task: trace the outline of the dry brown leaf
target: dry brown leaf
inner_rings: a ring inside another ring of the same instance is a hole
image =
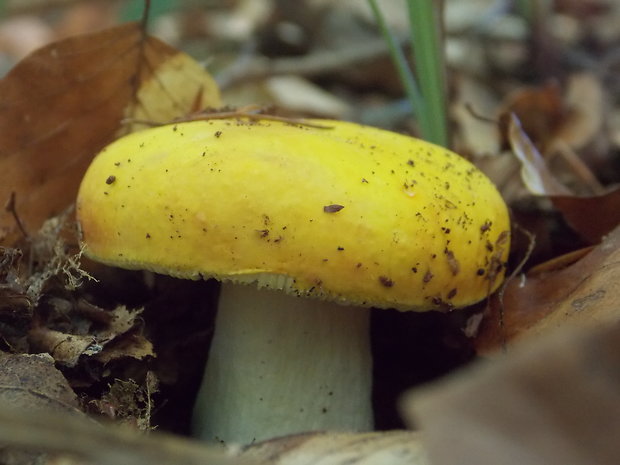
[[[535,145],[542,148],[541,151],[552,142],[555,136],[568,117],[568,111],[564,103],[559,86],[554,82],[550,82],[543,86],[521,89],[516,91],[506,99],[500,111],[500,133],[507,139],[508,130],[514,113],[522,125],[524,132],[529,135]]]
[[[79,359],[83,355],[92,355],[101,350],[97,344],[95,336],[87,335],[81,335],[67,334],[44,327],[39,327],[31,330],[29,334],[29,341],[33,349],[39,351],[49,353],[57,363],[70,367],[75,367]]]
[[[282,437],[262,442],[248,447],[241,455],[263,465],[305,465],[309,463],[320,463],[324,465],[345,465],[353,463],[360,465],[428,465],[429,463],[418,433],[407,431],[392,431],[390,432],[353,433],[309,433]]]
[[[509,97],[504,104],[499,116],[501,137],[505,144],[515,147],[514,134],[511,132],[515,116],[520,122],[524,132],[532,141],[529,145],[536,146],[544,156],[546,162],[553,165],[555,171],[582,192],[598,194],[602,193],[602,187],[595,175],[575,150],[583,148],[601,132],[603,126],[604,110],[602,85],[597,77],[587,73],[577,73],[570,76],[564,92],[554,82],[544,86],[518,90]],[[594,156],[590,152],[589,159]]]
[[[109,327],[101,331],[94,332],[102,349],[96,354],[96,359],[105,364],[113,360],[125,357],[129,357],[137,359],[142,359],[148,356],[155,356],[152,343],[144,337],[140,330],[143,308],[133,309],[129,309],[121,304],[110,312],[111,320]]]
[[[558,181],[548,168],[545,161],[521,126],[518,119],[515,115],[511,115],[508,131],[509,139],[513,152],[521,163],[521,176],[524,183],[532,194],[548,197],[556,208],[560,211],[569,225],[586,240],[593,244],[599,242],[603,236],[620,224],[620,188],[604,194],[586,197],[579,197],[571,194],[569,190]]]
[[[144,119],[157,122],[165,122],[196,109],[220,106],[219,93],[213,80],[203,68],[188,56],[152,37],[145,36],[140,24],[131,23],[95,33],[73,37],[49,45],[34,52],[14,67],[0,83],[0,171],[2,178],[0,185],[0,206],[7,202],[12,192],[16,193],[18,212],[28,231],[36,231],[45,219],[58,213],[73,202],[82,175],[95,153],[118,135],[130,129],[121,123],[124,118]],[[13,218],[3,210],[0,214],[0,242],[11,243],[17,233]]]
[[[26,412],[39,415],[45,412],[54,412],[66,416],[82,416],[82,412],[78,408],[78,402],[77,397],[62,374],[54,366],[54,361],[48,354],[29,355],[23,354],[15,355],[0,353],[0,405],[9,406],[22,414]],[[14,449],[3,445],[0,449],[0,463],[14,465],[36,465],[42,463],[44,457],[33,448],[26,450]]]
[[[113,360],[125,357],[140,359],[150,356],[155,356],[152,343],[145,338],[139,330],[140,323],[139,318],[144,308],[130,310],[121,305],[106,313],[107,323],[102,329],[85,328],[86,334],[74,334],[73,329],[71,333],[63,332],[43,326],[39,326],[32,329],[29,334],[29,342],[35,350],[51,354],[55,361],[65,366],[75,367],[82,356],[93,357],[105,364]]]
[[[109,313],[111,317],[111,322],[109,328],[99,334],[99,337],[103,339],[110,339],[120,334],[125,333],[135,326],[137,318],[142,314],[143,308],[129,310],[125,305],[119,305]]]
[[[542,151],[546,153],[560,140],[575,149],[583,147],[601,130],[603,122],[604,93],[600,80],[595,76],[586,72],[569,75],[564,93],[554,81],[539,87],[520,89],[508,97],[502,106],[500,113],[500,122],[503,129],[502,134],[506,134],[506,130],[510,122],[510,114],[514,113],[520,120],[525,131]]]
[[[508,115],[507,130],[508,139],[513,152],[517,157],[521,163],[521,177],[530,192],[535,195],[567,195],[571,192],[557,180],[549,170],[546,165],[545,161],[528,135],[515,113]]]
[[[54,366],[54,361],[48,354],[28,355],[23,354],[15,355],[0,353],[0,405],[11,406],[16,409],[36,411],[41,410],[79,414],[77,398],[64,377]]]
[[[605,194],[589,197],[563,196],[554,196],[550,198],[553,204],[562,214],[567,223],[585,239],[591,243],[598,243],[603,236],[607,234],[620,224],[620,187]]]
[[[551,329],[567,325],[587,326],[620,319],[620,309],[617,300],[620,290],[620,228],[616,228],[603,242],[578,261],[566,267],[546,272],[530,273],[521,278],[517,277],[509,282],[503,294],[503,306],[498,295],[491,300],[489,311],[482,322],[479,333],[474,342],[480,353],[490,353],[496,351],[506,342],[513,342],[527,336],[533,337],[545,334]]]
[[[109,344],[105,345],[102,351],[97,354],[95,358],[104,364],[106,364],[113,360],[128,357],[141,360],[147,357],[155,357],[156,355],[153,348],[153,344],[141,334],[124,334]]]
[[[620,379],[617,374],[620,363],[620,322],[593,328],[566,328],[520,346],[503,359],[477,365],[441,382],[408,395],[402,405],[407,419],[421,427],[431,462],[435,465],[470,465],[491,464],[514,465],[583,465],[620,463]]]

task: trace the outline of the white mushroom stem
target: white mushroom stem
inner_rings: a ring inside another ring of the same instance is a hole
[[[259,289],[247,285],[222,284],[216,326],[203,381],[194,411],[194,434],[205,440],[244,444],[293,433],[317,430],[370,431],[373,424],[371,404],[371,360],[369,342],[369,309],[343,306],[322,301],[293,297],[278,291]]]

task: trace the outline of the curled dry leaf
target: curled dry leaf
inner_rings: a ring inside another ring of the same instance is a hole
[[[220,106],[219,92],[213,80],[201,66],[188,56],[152,37],[146,36],[139,23],[131,23],[95,33],[73,37],[53,43],[34,52],[19,63],[0,82],[0,192],[0,206],[8,201],[12,192],[16,193],[18,212],[28,231],[36,230],[46,218],[58,213],[73,202],[83,173],[97,151],[120,134],[137,129],[136,125],[122,125],[125,118],[164,122],[198,109]],[[10,214],[2,211],[0,215],[0,243],[12,243],[18,231]]]
[[[620,363],[620,322],[593,328],[564,328],[534,342],[522,344],[503,359],[477,365],[439,383],[409,394],[402,405],[407,419],[422,428],[430,459],[434,465],[477,465],[481,464],[528,465],[560,464],[565,465],[620,464],[618,441],[620,434],[620,379],[617,374]]]
[[[519,119],[513,112],[509,117],[508,128],[507,133],[512,151],[521,163],[521,177],[524,183],[530,192],[535,195],[565,195],[570,193],[568,189],[559,182],[548,169],[545,162],[528,135],[524,130]]]
[[[44,327],[39,327],[30,331],[29,338],[32,347],[38,350],[49,353],[55,361],[69,367],[74,367],[82,355],[92,355],[98,351],[98,347],[95,338],[90,335],[77,335],[67,334]]]
[[[620,224],[620,187],[604,194],[588,197],[564,196],[558,195],[550,198],[553,204],[562,214],[567,223],[586,240],[591,243],[598,243],[604,235],[613,230],[616,226]]]
[[[121,304],[110,312],[111,320],[110,326],[101,331],[94,333],[101,347],[95,357],[99,361],[105,364],[113,360],[125,357],[129,357],[140,360],[148,356],[155,356],[152,343],[142,334],[141,327],[141,315],[144,308],[132,309],[128,309]]]
[[[99,338],[106,341],[111,339],[120,334],[123,334],[127,332],[135,326],[137,318],[141,315],[143,308],[140,308],[131,310],[121,304],[109,313],[111,321],[108,328],[99,334]]]
[[[353,463],[360,465],[428,465],[429,462],[418,433],[407,431],[391,431],[389,432],[354,433],[310,433],[287,436],[266,441],[250,446],[241,453],[241,457],[246,457],[262,465],[304,465],[308,463],[320,463],[324,465],[345,465]]]
[[[143,309],[130,310],[123,306],[119,306],[109,312],[105,312],[109,322],[101,329],[88,328],[87,334],[75,334],[59,331],[43,326],[39,326],[30,330],[29,341],[36,350],[50,353],[56,362],[69,367],[75,367],[82,356],[93,357],[105,364],[113,360],[125,357],[140,359],[150,356],[155,356],[152,344],[139,332],[139,317]]]
[[[561,213],[570,226],[585,239],[591,243],[596,243],[620,223],[620,188],[614,190],[604,194],[586,197],[575,196],[555,178],[548,168],[545,161],[521,126],[518,118],[513,114],[510,119],[508,130],[509,139],[513,152],[522,164],[521,177],[531,193],[535,195],[547,196],[553,204]]]
[[[503,137],[509,138],[510,127],[513,118],[517,118],[522,124],[525,132],[529,135],[536,145],[544,148],[551,144],[557,133],[567,120],[568,116],[568,110],[563,100],[561,90],[556,82],[549,82],[542,86],[517,90],[508,97],[501,107],[499,120],[500,126],[500,132]],[[505,139],[505,143],[510,141]]]
[[[553,270],[538,272],[531,272],[520,278],[516,278],[509,281],[503,293],[503,304],[498,294],[492,298],[487,314],[474,341],[479,353],[490,353],[495,351],[506,342],[512,342],[526,336],[536,336],[547,333],[551,329],[567,325],[587,326],[620,319],[620,309],[617,302],[617,297],[620,292],[620,228],[616,228],[603,242],[577,261],[567,266]]]
[[[510,115],[515,114],[521,122],[525,131],[546,155],[560,141],[576,149],[581,148],[591,141],[603,126],[604,114],[604,91],[599,78],[589,72],[573,73],[567,79],[566,88],[564,92],[556,82],[549,82],[541,86],[517,90],[506,99],[500,111],[500,127],[502,135],[506,135],[506,130],[510,122]]]
[[[102,363],[106,364],[113,360],[129,357],[134,359],[141,360],[147,357],[155,357],[156,355],[153,348],[153,344],[145,337],[141,334],[136,332],[130,332],[120,336],[110,343],[105,345],[101,351],[96,355],[96,359]]]

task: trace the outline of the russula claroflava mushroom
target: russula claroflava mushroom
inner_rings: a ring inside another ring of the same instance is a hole
[[[460,308],[481,300],[500,285],[508,249],[509,223],[507,208],[491,182],[469,162],[444,148],[391,132],[339,121],[320,121],[326,128],[277,121],[209,120],[163,126],[132,134],[109,145],[94,159],[83,180],[77,202],[77,212],[85,253],[95,260],[118,267],[149,270],[181,278],[216,278],[222,282],[215,332],[194,416],[196,434],[205,439],[245,443],[299,431],[322,430],[365,431],[373,428],[370,402],[371,368],[368,327],[369,307],[420,310]]]

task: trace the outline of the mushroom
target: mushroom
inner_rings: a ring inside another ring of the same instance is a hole
[[[117,267],[148,270],[181,278],[217,278],[221,283],[216,326],[194,415],[195,433],[204,439],[244,443],[296,432],[315,430],[371,431],[371,362],[368,324],[370,307],[406,310],[445,310],[470,305],[484,298],[500,284],[508,248],[509,221],[507,208],[492,183],[469,162],[444,148],[388,131],[337,121],[321,121],[329,128],[275,121],[207,120],[163,126],[128,135],[109,145],[94,159],[82,182],[76,204],[84,252],[93,259]]]

